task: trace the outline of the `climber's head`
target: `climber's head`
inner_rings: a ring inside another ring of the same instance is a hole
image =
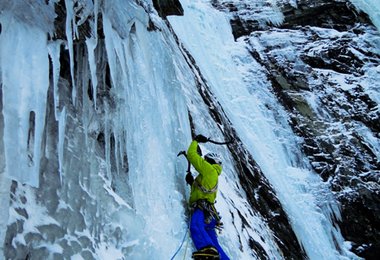
[[[222,161],[220,155],[219,155],[215,153],[207,153],[204,157],[205,160],[211,164],[215,164],[222,165]]]

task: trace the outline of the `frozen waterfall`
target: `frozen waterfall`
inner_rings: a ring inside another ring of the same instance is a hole
[[[291,130],[286,112],[276,101],[262,67],[250,55],[243,42],[234,40],[227,15],[217,10],[206,0],[181,0],[185,16],[171,16],[165,21],[158,17],[150,1],[96,0],[73,1],[65,0],[67,11],[64,23],[67,40],[55,39],[51,24],[54,0],[47,4],[30,1],[16,5],[7,0],[0,5],[0,80],[2,101],[0,120],[0,156],[1,246],[0,259],[23,257],[54,259],[169,259],[179,247],[189,225],[187,203],[189,190],[184,180],[186,161],[176,156],[178,152],[186,149],[191,140],[191,129],[217,140],[224,140],[223,129],[212,117],[196,86],[197,77],[203,77],[242,141],[275,191],[300,245],[310,259],[360,259],[349,251],[350,242],[344,240],[334,220],[340,218],[339,206],[325,183],[314,173],[300,148],[300,141]],[[240,183],[231,155],[226,147],[206,144],[201,148],[219,152],[225,161],[220,183],[217,207],[221,214],[225,227],[219,239],[230,259],[259,259],[259,253],[252,250],[253,240],[269,259],[282,259],[283,255],[266,220],[248,205],[245,192]],[[89,36],[80,44],[78,32],[88,18]],[[195,75],[189,67],[186,52],[190,53],[201,75]],[[190,256],[194,248],[190,242],[180,250],[180,254]],[[277,24],[281,22],[282,15],[275,7],[271,16]],[[35,10],[29,17],[21,13],[28,8]],[[42,11],[46,19],[38,18],[37,13]],[[82,6],[79,15],[76,6],[80,2]],[[101,38],[98,34],[99,26],[104,32]],[[378,13],[373,16],[378,27]],[[3,244],[8,238],[13,245]],[[12,202],[8,205],[11,192]]]

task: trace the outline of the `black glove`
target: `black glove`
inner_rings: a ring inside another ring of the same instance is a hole
[[[193,139],[199,143],[204,143],[208,142],[208,138],[202,135],[198,135]]]
[[[191,172],[188,172],[185,179],[187,184],[189,184],[191,187],[192,183],[193,185],[194,179],[192,175]]]

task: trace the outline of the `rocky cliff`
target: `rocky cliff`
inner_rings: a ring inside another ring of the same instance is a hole
[[[222,11],[231,13],[231,25],[236,40],[245,41],[253,57],[265,67],[272,83],[273,91],[290,115],[293,131],[304,140],[303,149],[316,172],[328,183],[341,205],[342,219],[337,222],[345,238],[355,243],[353,250],[359,255],[372,260],[380,253],[380,191],[379,180],[380,160],[378,150],[380,128],[379,95],[379,66],[380,62],[379,43],[379,31],[371,22],[366,14],[359,11],[351,4],[346,1],[306,1],[297,1],[297,5],[284,4],[280,8],[284,15],[283,21],[276,24],[272,22],[254,19],[257,14],[266,10],[255,8],[255,3],[240,1],[213,1],[214,6]],[[363,136],[363,129],[369,129],[373,136]]]

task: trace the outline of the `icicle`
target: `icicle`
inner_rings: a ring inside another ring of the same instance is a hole
[[[94,17],[93,30],[92,28],[93,33],[93,37],[89,39],[86,40],[86,42],[89,58],[88,56],[88,60],[90,67],[91,75],[91,79],[93,91],[93,99],[95,110],[97,107],[97,87],[98,83],[97,76],[97,68],[95,58],[95,50],[97,46],[98,39],[97,35],[98,25],[98,15],[99,7],[98,0],[94,0]]]
[[[122,169],[121,168],[123,161],[122,144],[122,135],[118,130],[117,135],[115,132],[115,154],[116,159],[117,173],[120,174]]]
[[[89,115],[91,108],[90,104],[89,97],[86,93],[88,92],[89,84],[90,72],[88,62],[87,52],[85,48],[78,46],[77,50],[78,56],[76,61],[77,71],[77,83],[78,91],[81,87],[81,95],[77,98],[81,97],[81,105],[82,103],[81,110],[82,108],[81,117],[82,119],[85,142],[85,146],[89,149],[88,136],[88,130],[90,117]]]
[[[99,2],[98,0],[94,0],[94,29],[93,27],[94,36],[97,40],[98,38],[97,39],[98,24],[98,18],[99,6]]]
[[[98,83],[97,76],[97,71],[95,57],[95,49],[97,45],[97,39],[91,38],[86,40],[87,49],[88,53],[88,61],[90,68],[91,75],[91,79],[93,91],[93,100],[95,108],[96,110],[97,98],[97,87]]]
[[[5,157],[6,167],[5,171],[6,175],[12,179],[37,187],[39,186],[39,179],[41,144],[45,121],[47,93],[49,82],[49,66],[47,40],[46,33],[39,29],[19,22],[8,15],[3,15],[1,21],[3,29],[0,38],[1,54],[0,52],[1,64],[1,69],[3,84],[4,139]]]
[[[104,107],[105,113],[104,119],[105,123],[104,127],[105,145],[105,157],[107,165],[106,168],[106,175],[107,179],[109,179],[111,175],[111,153],[110,136],[111,136],[110,132],[110,128],[109,124],[110,120],[108,104],[105,104],[105,109]]]
[[[58,121],[59,121],[58,126],[58,135],[59,133],[58,140],[58,152],[59,168],[59,172],[61,184],[62,182],[62,176],[64,173],[63,166],[64,162],[64,145],[65,137],[66,117],[66,107],[64,107],[61,113],[60,113]]]
[[[60,41],[49,42],[48,47],[49,55],[51,59],[53,67],[53,79],[54,99],[54,103],[55,119],[58,120],[59,97],[58,86],[58,82],[60,74],[60,60],[59,62],[60,57],[60,53],[61,41]]]
[[[73,38],[75,34],[76,29],[75,25],[73,9],[73,1],[69,0],[65,0],[66,12],[66,29],[67,47],[69,51],[70,63],[70,70],[73,88],[72,89],[72,95],[73,103],[75,106],[76,94],[76,87],[74,73],[74,59],[73,42]]]

